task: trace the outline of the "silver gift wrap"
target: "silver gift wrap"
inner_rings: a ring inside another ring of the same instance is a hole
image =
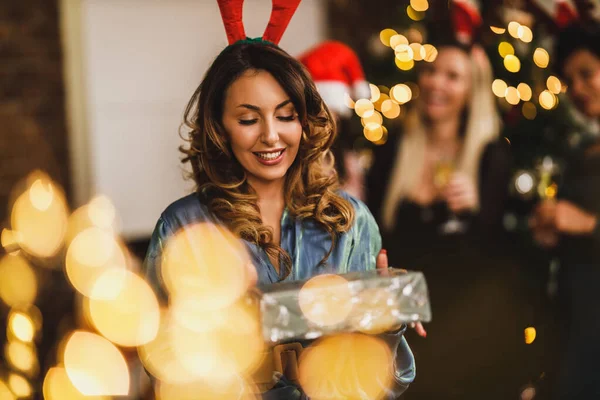
[[[350,332],[378,333],[395,329],[405,323],[420,321],[428,323],[431,319],[431,313],[426,282],[423,273],[390,268],[339,275],[321,275],[306,281],[287,282],[269,285],[261,288],[260,306],[264,339],[268,343],[274,344],[279,342],[293,340],[311,340],[327,334]]]

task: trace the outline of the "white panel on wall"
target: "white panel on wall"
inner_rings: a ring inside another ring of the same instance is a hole
[[[84,56],[86,97],[88,107],[90,164],[92,193],[108,195],[114,202],[122,220],[121,233],[126,239],[146,237],[150,234],[160,213],[168,204],[193,190],[193,183],[185,180],[178,147],[182,144],[178,131],[187,102],[201,80],[207,67],[227,43],[216,0],[82,0],[82,36]],[[293,55],[298,55],[324,38],[324,19],[323,0],[303,0],[280,45]],[[246,0],[244,7],[244,20],[247,34],[252,37],[263,35],[271,10],[271,0]]]

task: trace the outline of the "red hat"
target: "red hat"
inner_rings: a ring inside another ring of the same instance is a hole
[[[277,45],[284,33],[301,0],[272,0],[272,10],[269,22],[261,39],[273,43]],[[242,19],[243,11],[243,4],[244,0],[217,0],[229,42],[230,45],[238,41],[247,39]]]
[[[572,22],[578,19],[578,14],[576,5],[574,4],[572,0],[534,0],[534,3],[554,21],[559,28],[564,28]]]
[[[482,18],[479,9],[479,5],[477,0],[454,0],[451,10],[451,17],[457,41],[467,44],[472,44],[473,42],[476,31],[482,23]]]
[[[349,116],[353,111],[346,106],[345,99],[346,93],[355,100],[362,98],[371,98],[370,86],[365,79],[363,68],[357,55],[351,48],[340,42],[334,41],[325,41],[298,58],[309,71],[321,96],[331,111],[343,116]]]

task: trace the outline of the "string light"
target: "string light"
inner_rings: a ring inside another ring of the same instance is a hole
[[[425,17],[425,13],[423,12],[419,12],[414,9],[409,5],[407,8],[407,14],[409,17],[411,19],[415,21],[419,21],[423,19]]]
[[[376,85],[372,84],[369,84],[371,95],[370,101],[372,102],[376,102],[379,98],[381,94],[380,90],[379,89]]]
[[[428,1],[426,0],[410,0],[410,5],[415,11],[420,12],[425,12],[429,7]]]
[[[506,82],[500,79],[495,79],[492,84],[492,90],[495,95],[500,98],[504,98],[506,95],[506,93],[508,86]]]
[[[532,96],[532,90],[528,84],[523,82],[517,86],[517,88],[520,99],[527,102],[527,101],[531,100]]]
[[[38,285],[35,273],[27,261],[20,256],[5,255],[0,261],[0,298],[9,306],[13,307],[18,306],[29,305],[33,303],[37,295]]]
[[[366,124],[363,130],[363,133],[366,139],[372,142],[374,142],[380,140],[383,136],[383,129],[381,125],[374,123],[368,123],[370,124]]]
[[[548,90],[554,94],[558,94],[561,92],[562,86],[560,81],[556,76],[550,75],[547,79],[546,83]]]
[[[528,327],[524,330],[525,342],[527,344],[531,344],[535,341],[536,337],[536,329],[533,327]]]
[[[522,25],[519,29],[518,33],[519,35],[519,39],[525,43],[530,43],[533,39],[533,33],[531,29],[529,27]]]
[[[413,59],[416,61],[422,61],[426,56],[426,52],[423,46],[419,43],[412,43],[411,42],[410,47],[412,49],[413,55]]]
[[[437,48],[430,44],[426,44],[422,46],[425,50],[425,54],[424,61],[429,62],[434,62],[437,57],[438,53],[438,52]]]
[[[411,60],[407,62],[403,62],[401,61],[397,58],[395,58],[395,63],[396,65],[400,70],[407,71],[411,70],[414,66],[414,60]]]
[[[382,112],[385,117],[389,119],[393,119],[397,118],[400,114],[401,110],[400,105],[396,103],[391,100],[386,100],[386,101],[382,103]]]
[[[380,33],[380,39],[382,43],[386,46],[391,46],[390,44],[390,40],[394,35],[398,35],[398,33],[393,29],[388,28],[383,30]]]
[[[519,29],[521,26],[518,22],[514,21],[510,21],[508,25],[508,31],[511,36],[517,39],[519,38]]]
[[[514,48],[510,43],[503,41],[498,46],[498,51],[500,55],[504,58],[508,55],[514,55],[515,53]]]
[[[554,108],[557,103],[556,96],[551,92],[547,90],[545,90],[539,94],[539,102],[542,107],[547,110]]]
[[[355,104],[355,108],[354,108],[357,115],[362,118],[367,118],[371,116],[374,112],[374,106],[372,102],[367,99],[358,99]]]
[[[412,96],[412,92],[409,86],[405,84],[398,84],[393,87],[390,91],[390,99],[400,104],[404,104],[411,100]]]
[[[395,50],[398,46],[403,45],[408,45],[409,43],[408,39],[403,35],[399,34],[395,34],[397,35],[392,36],[390,40],[390,47]]]
[[[512,87],[514,86],[509,86],[506,91],[506,95],[505,97],[507,102],[512,105],[517,105],[520,101],[519,93],[517,89],[518,88]]]
[[[413,60],[413,56],[414,56],[412,48],[407,44],[401,44],[395,47],[395,55],[398,60],[402,62],[408,62]]]
[[[515,73],[519,71],[521,67],[521,64],[519,59],[514,55],[508,54],[504,59],[504,65],[506,69],[510,72]]]
[[[504,34],[506,31],[506,29],[504,28],[494,26],[490,26],[490,28],[492,31],[493,32],[500,35],[500,34]]]

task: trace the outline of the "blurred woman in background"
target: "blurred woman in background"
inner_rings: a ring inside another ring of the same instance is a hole
[[[415,338],[413,348],[420,373],[406,398],[441,399],[467,398],[504,399],[516,396],[519,382],[514,373],[514,354],[517,350],[522,332],[514,321],[519,300],[513,295],[515,283],[515,268],[498,264],[489,253],[502,231],[502,220],[509,179],[510,158],[504,141],[498,142],[500,122],[491,88],[492,74],[491,67],[483,49],[451,41],[440,41],[435,44],[439,52],[434,63],[424,63],[418,75],[419,96],[413,108],[406,117],[403,132],[390,135],[388,143],[376,149],[367,184],[367,202],[382,228],[384,247],[395,250],[390,255],[390,266],[424,271],[428,284],[432,303],[433,321],[427,327],[427,340]]]
[[[559,189],[557,200],[546,200],[538,205],[531,222],[535,237],[539,243],[549,248],[556,248],[560,262],[559,293],[561,307],[558,311],[562,327],[562,342],[567,345],[560,363],[560,373],[557,380],[556,398],[570,400],[600,398],[600,376],[597,372],[597,364],[600,357],[600,298],[598,294],[600,287],[600,225],[597,220],[600,213],[600,142],[596,140],[583,148],[568,164]],[[578,23],[561,32],[557,41],[556,56],[558,72],[568,85],[568,94],[576,108],[588,118],[600,121],[600,23]]]

